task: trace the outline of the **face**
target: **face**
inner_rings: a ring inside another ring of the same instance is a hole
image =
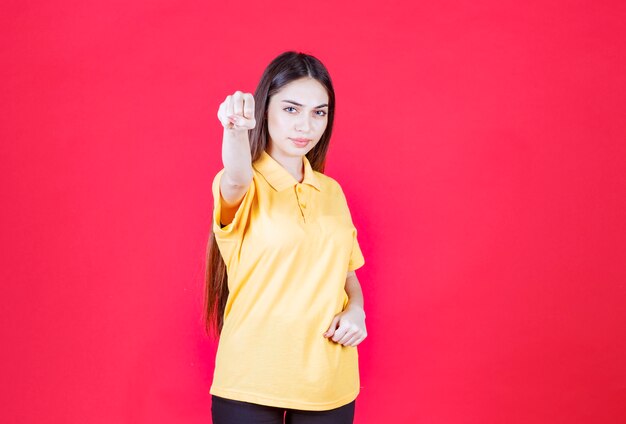
[[[306,155],[318,143],[326,128],[328,120],[328,95],[323,85],[313,78],[306,77],[291,82],[283,87],[269,99],[267,122],[269,137],[269,151],[282,157]]]

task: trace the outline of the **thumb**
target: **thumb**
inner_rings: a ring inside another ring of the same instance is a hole
[[[336,329],[338,323],[340,319],[339,315],[336,315],[333,319],[327,331],[323,334],[325,338],[326,337],[332,337]]]
[[[252,118],[246,118],[239,115],[230,115],[228,118],[236,127],[241,128],[251,129],[255,127],[256,121]]]

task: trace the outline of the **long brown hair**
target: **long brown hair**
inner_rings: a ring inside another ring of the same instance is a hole
[[[292,81],[306,77],[314,78],[325,87],[329,98],[327,128],[316,145],[306,156],[314,170],[323,173],[325,165],[326,156],[332,132],[335,108],[335,94],[330,76],[325,66],[314,56],[293,51],[287,51],[276,57],[266,68],[254,93],[256,127],[248,132],[250,143],[252,162],[256,161],[268,145],[267,112],[270,98],[284,86]],[[204,320],[206,334],[220,336],[223,325],[224,311],[229,292],[226,265],[219,251],[211,225],[211,229],[207,246],[206,259],[204,303]]]

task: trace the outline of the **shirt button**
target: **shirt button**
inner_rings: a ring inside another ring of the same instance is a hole
[[[302,202],[304,203],[301,203],[302,208],[306,208],[306,203]]]
[[[302,192],[302,188],[299,184],[297,187],[297,191],[301,193]]]

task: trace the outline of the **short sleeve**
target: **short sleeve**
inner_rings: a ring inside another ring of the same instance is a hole
[[[215,176],[212,185],[212,192],[214,200],[212,219],[212,227],[215,238],[226,264],[228,265],[233,252],[237,247],[237,242],[241,240],[249,218],[256,191],[255,180],[252,181],[234,216],[233,221],[223,227],[221,224],[221,213],[222,199],[220,191],[220,181],[225,169],[221,169]]]
[[[363,255],[358,242],[357,235],[357,231],[355,228],[353,231],[353,242],[352,249],[349,262],[348,271],[353,271],[363,266],[365,262]]]
[[[352,243],[350,257],[348,267],[348,271],[353,271],[363,266],[365,262],[357,237],[357,230],[352,222],[351,214],[347,200],[345,195],[341,186],[337,183],[338,192],[341,197],[342,202],[344,210],[353,229],[352,232]]]

